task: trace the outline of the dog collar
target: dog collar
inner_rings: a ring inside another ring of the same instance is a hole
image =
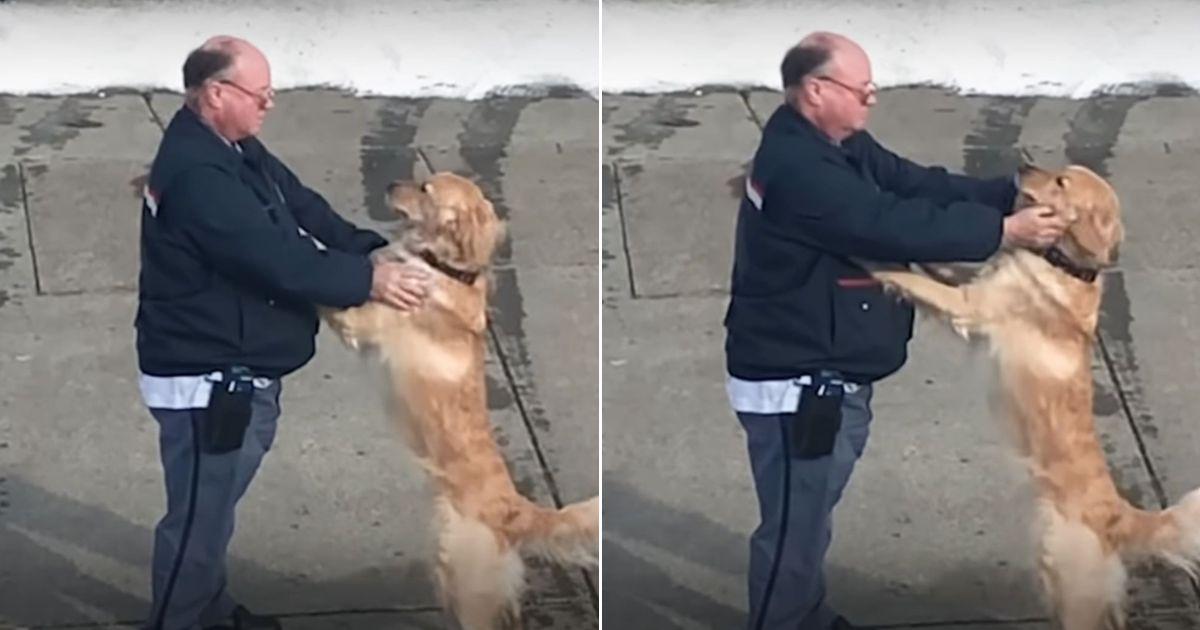
[[[1098,274],[1097,270],[1079,266],[1073,261],[1061,250],[1055,246],[1048,249],[1043,256],[1050,264],[1064,271],[1074,277],[1085,282],[1090,283],[1094,281]]]
[[[451,266],[438,259],[430,250],[425,250],[420,253],[420,257],[432,267],[453,279],[467,285],[473,285],[479,274],[479,271],[468,271],[459,269]]]

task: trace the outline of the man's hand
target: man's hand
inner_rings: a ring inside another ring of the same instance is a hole
[[[374,265],[370,298],[384,303],[403,311],[413,310],[422,305],[427,294],[431,278],[430,272],[425,268],[412,264],[396,262],[379,262]]]
[[[1042,205],[1035,205],[1020,210],[1004,219],[1002,243],[1006,245],[1030,249],[1045,249],[1056,243],[1062,236],[1068,226],[1066,220],[1056,214],[1052,208]]]

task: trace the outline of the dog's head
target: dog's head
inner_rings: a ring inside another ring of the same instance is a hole
[[[439,172],[420,182],[396,181],[387,186],[387,201],[392,210],[406,221],[409,232],[405,235],[415,247],[428,250],[441,260],[455,266],[472,269],[481,269],[489,266],[497,245],[503,237],[503,225],[492,205],[484,196],[480,188],[468,179],[449,172]]]
[[[1017,206],[1044,205],[1051,208],[1069,223],[1061,245],[1079,262],[1090,261],[1102,267],[1115,263],[1124,232],[1120,217],[1119,201],[1114,190],[1103,178],[1084,166],[1072,165],[1058,171],[1049,171],[1027,163],[1019,172],[1020,185]]]

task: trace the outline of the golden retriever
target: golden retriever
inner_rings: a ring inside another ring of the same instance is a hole
[[[431,476],[435,485],[438,546],[436,573],[442,605],[467,630],[498,628],[518,620],[525,566],[518,552],[527,551],[559,562],[591,566],[595,561],[599,524],[598,497],[556,510],[539,506],[518,494],[493,435],[486,400],[485,367],[489,266],[504,229],[491,204],[473,182],[451,173],[436,173],[421,184],[394,182],[388,190],[389,205],[409,223],[397,240],[374,255],[423,262],[433,271],[435,279],[424,306],[406,313],[376,302],[342,310],[324,310],[323,317],[352,349],[376,348],[389,376],[394,413],[413,452]]]
[[[1094,425],[1091,363],[1103,282],[1101,271],[1112,264],[1123,233],[1117,196],[1107,182],[1085,167],[1073,165],[1055,173],[1030,166],[1021,168],[1019,206],[1046,204],[1070,223],[1061,241],[1044,255],[1026,250],[1005,250],[994,257],[976,279],[957,288],[909,271],[871,270],[874,276],[924,309],[946,318],[960,335],[986,338],[998,368],[1000,402],[1016,433],[1018,452],[1028,464],[1039,499],[1040,575],[1046,601],[1064,630],[1120,629],[1125,627],[1126,559],[1150,555],[1168,560],[1195,576],[1200,556],[1200,490],[1189,493],[1176,505],[1164,511],[1146,511],[1133,506],[1118,493]]]

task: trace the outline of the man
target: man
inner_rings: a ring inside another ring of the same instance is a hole
[[[730,301],[725,320],[728,395],[746,434],[762,520],[750,540],[749,629],[821,630],[854,628],[824,603],[823,560],[831,538],[830,516],[867,441],[872,383],[901,368],[912,331],[913,308],[886,294],[852,259],[898,262],[975,261],[986,259],[1002,246],[1044,248],[1057,240],[1066,226],[1045,207],[1032,207],[1008,216],[1016,194],[1013,178],[980,180],[920,166],[890,153],[863,130],[876,96],[869,60],[862,48],[843,36],[814,32],[787,53],[781,67],[786,99],[766,124],[739,209]]]
[[[152,575],[153,605],[146,627],[158,630],[281,628],[274,618],[252,614],[233,599],[226,586],[226,550],[233,533],[235,507],[250,483],[275,434],[282,377],[305,365],[313,355],[318,321],[315,304],[346,308],[375,298],[405,310],[422,302],[428,279],[423,271],[394,263],[372,264],[367,253],[387,242],[379,234],[357,228],[339,217],[319,194],[307,188],[255,138],[274,100],[269,64],[263,54],[248,42],[230,37],[214,37],[187,56],[183,69],[186,101],[166,129],[152,167],[143,202],[137,336],[141,395],[160,428],[160,446],[167,493],[167,512],[155,529]]]

